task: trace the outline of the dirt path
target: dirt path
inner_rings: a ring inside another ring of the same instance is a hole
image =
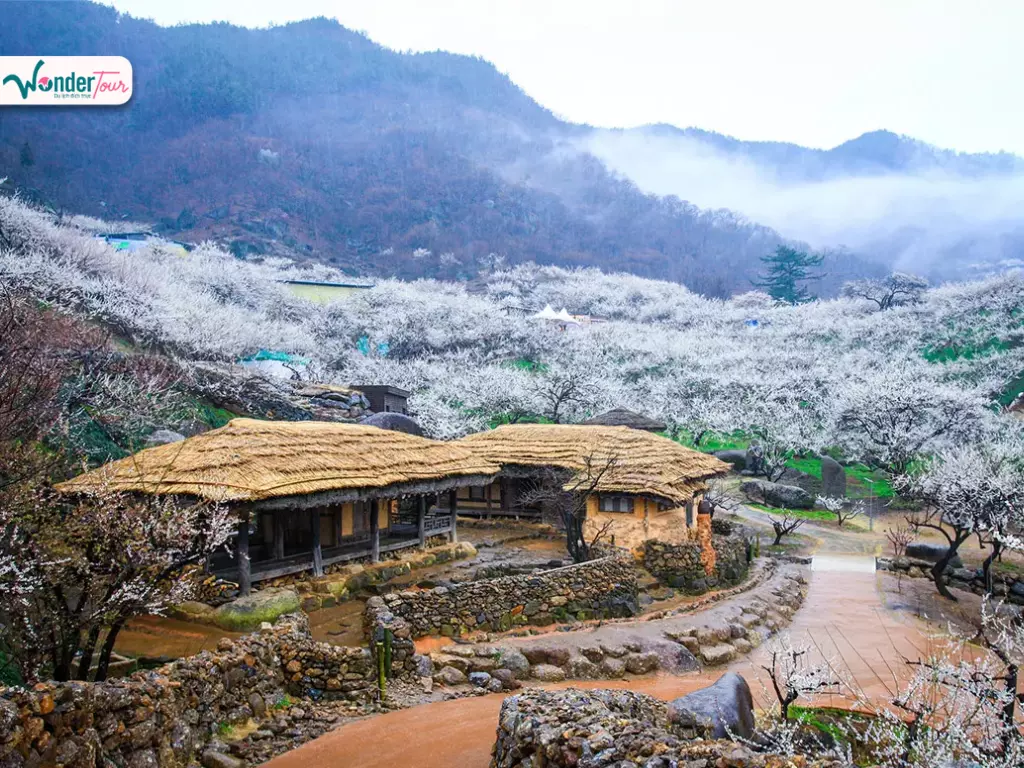
[[[268,763],[273,768],[391,768],[399,763],[405,768],[485,768],[488,764],[503,693],[486,696],[434,703],[351,723]],[[863,555],[856,557],[818,557],[805,604],[796,614],[790,630],[794,637],[811,637],[826,655],[842,656],[865,692],[884,696],[886,682],[891,679],[889,668],[901,652],[914,657],[927,646],[926,625],[882,608],[871,561]],[[620,681],[574,682],[543,687],[625,687],[669,700],[712,683],[723,670],[676,675],[664,675]],[[763,649],[729,667],[748,678],[757,700],[762,698],[757,665],[763,661]],[[415,746],[410,745],[409,735],[415,734]]]

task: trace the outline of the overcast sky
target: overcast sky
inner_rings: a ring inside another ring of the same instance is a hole
[[[367,33],[371,39],[396,50],[443,50],[485,57],[506,73],[532,97],[565,119],[611,128],[661,122],[713,130],[746,139],[789,141],[813,147],[831,147],[866,131],[885,128],[944,147],[973,152],[1008,150],[1024,155],[1024,114],[1020,81],[1024,68],[1024,1],[1007,0],[583,0],[181,0],[107,0],[120,10],[164,24],[221,20],[254,27],[324,15]]]

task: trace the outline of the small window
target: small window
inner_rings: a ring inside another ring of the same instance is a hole
[[[485,491],[484,487],[471,486],[469,489],[469,499],[476,501],[482,501],[486,500]]]
[[[601,512],[633,513],[633,501],[631,497],[622,495],[611,495],[601,494],[599,501],[599,507]]]

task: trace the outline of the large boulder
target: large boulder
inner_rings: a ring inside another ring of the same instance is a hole
[[[253,592],[250,596],[238,598],[219,607],[213,615],[213,620],[216,625],[228,630],[246,632],[257,629],[264,622],[273,623],[283,615],[300,611],[300,603],[297,593],[291,589],[281,588],[267,588]]]
[[[364,425],[377,427],[381,429],[401,432],[418,436],[425,436],[421,426],[407,415],[393,412],[382,412],[365,417],[359,422]]]
[[[706,736],[716,739],[752,738],[755,726],[752,696],[748,685],[744,678],[736,673],[731,672],[723,675],[711,686],[676,699],[669,704],[669,721],[676,732],[687,738]]]
[[[945,555],[949,548],[945,545],[921,542],[913,542],[907,546],[906,553],[906,557],[934,563],[939,561]],[[959,556],[952,557],[949,567],[956,568],[960,568],[963,564]]]
[[[714,452],[715,457],[731,465],[735,471],[741,471],[747,468],[747,452],[742,450],[723,450]]]
[[[743,482],[739,488],[752,500],[773,507],[796,509],[812,509],[814,505],[814,498],[805,490],[797,486],[791,486],[759,480]]]
[[[846,475],[845,470],[841,464],[826,454],[821,460],[822,496],[838,498],[846,498]]]

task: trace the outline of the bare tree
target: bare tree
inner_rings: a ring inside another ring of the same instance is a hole
[[[818,496],[816,500],[819,505],[836,516],[838,527],[842,528],[845,523],[860,516],[864,511],[864,505],[862,501],[858,500],[853,501],[838,497],[834,497]]]
[[[723,509],[730,512],[740,506],[740,502],[736,498],[725,486],[723,482],[719,479],[714,479],[709,482],[707,490],[704,492],[703,499],[709,503],[713,510]]]
[[[772,525],[775,535],[772,547],[781,544],[783,538],[793,533],[807,521],[804,518],[796,517],[791,510],[786,509],[782,509],[778,515],[767,514]]]
[[[897,526],[886,531],[886,537],[890,544],[893,551],[894,560],[899,560],[905,556],[908,547],[916,538],[916,534],[912,527],[902,523]],[[897,587],[900,592],[903,572],[898,566],[895,571],[897,578]]]
[[[877,305],[880,311],[895,307],[919,302],[924,291],[928,289],[929,283],[925,278],[907,273],[895,272],[884,279],[866,279],[847,282],[841,290],[845,297],[866,299]]]
[[[775,639],[768,650],[767,663],[760,666],[768,675],[780,708],[779,716],[780,720],[788,720],[790,706],[801,697],[819,693],[836,693],[842,683],[828,659],[813,663],[811,647],[800,645],[794,646],[788,633],[784,633]]]
[[[555,423],[560,423],[566,415],[566,411],[591,404],[594,394],[594,386],[580,371],[568,370],[561,372],[552,372],[545,374],[539,385],[538,395],[544,406],[544,415]]]
[[[591,559],[593,548],[607,535],[613,524],[612,520],[605,521],[588,538],[584,531],[588,507],[588,500],[597,493],[597,489],[618,463],[615,457],[598,458],[591,454],[584,458],[583,465],[578,471],[553,468],[547,468],[537,480],[534,487],[523,494],[521,502],[527,505],[539,505],[542,509],[551,511],[560,521],[565,529],[567,550],[574,563],[580,563]]]

